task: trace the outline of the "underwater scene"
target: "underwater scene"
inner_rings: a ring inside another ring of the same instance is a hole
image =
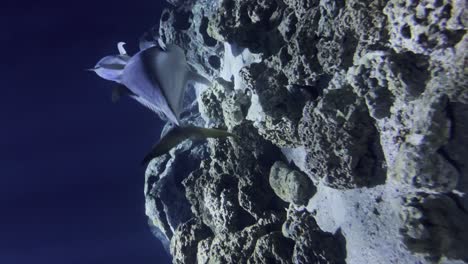
[[[45,73],[35,76],[45,84],[35,87],[46,90],[40,105],[48,105],[55,119],[50,120],[50,114],[34,118],[47,136],[42,145],[31,139],[25,143],[17,138],[30,138],[29,133],[11,132],[2,138],[16,158],[2,153],[6,179],[17,177],[5,185],[1,201],[6,217],[0,224],[0,263],[170,263],[185,264],[292,263],[305,264],[468,263],[468,70],[467,1],[460,0],[161,0],[138,3],[119,1],[97,4],[96,10],[78,15],[74,33],[54,46],[35,49],[51,52],[62,49],[79,63],[48,62],[64,80],[47,91]],[[24,167],[22,154],[29,146],[35,149],[31,161],[45,154],[37,166],[61,163],[60,167],[44,168],[41,182]],[[11,111],[11,101],[4,112],[6,124],[22,119]],[[22,54],[22,64],[31,65],[39,60],[31,53]],[[35,131],[22,123],[12,131]],[[14,89],[7,91],[17,98],[26,96]],[[61,106],[56,104],[68,95],[71,101]],[[37,101],[26,99],[30,112]],[[16,83],[15,75],[5,78]],[[73,91],[66,84],[78,86]]]

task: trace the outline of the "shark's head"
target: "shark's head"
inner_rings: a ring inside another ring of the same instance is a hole
[[[120,83],[122,74],[125,67],[130,58],[127,54],[124,48],[125,43],[119,41],[118,45],[119,55],[115,55],[107,56],[103,58],[97,63],[95,67],[89,70],[94,72],[99,76],[104,79]]]
[[[101,59],[91,71],[93,71],[99,76],[104,79],[120,83],[122,73],[127,63],[130,58],[126,55],[110,55],[112,56],[107,56]]]

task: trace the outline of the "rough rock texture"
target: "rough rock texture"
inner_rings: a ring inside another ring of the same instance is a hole
[[[299,145],[300,141],[297,129],[301,114],[304,102],[297,96],[290,96],[290,92],[286,89],[287,81],[286,76],[277,69],[268,65],[270,63],[254,63],[249,66],[243,68],[240,73],[243,83],[247,86],[246,90],[251,94],[252,102],[248,116],[246,118],[254,122],[254,126],[258,129],[258,133],[263,137],[281,147],[295,147]]]
[[[281,232],[272,232],[268,234],[261,237],[257,240],[254,252],[250,258],[248,259],[248,263],[258,263],[267,264],[273,262],[284,264],[291,263],[291,258],[293,251],[293,241],[284,237]]]
[[[185,122],[226,129],[238,136],[233,138],[183,143],[171,152],[152,161],[148,168],[145,188],[147,213],[154,233],[170,248],[174,263],[452,263],[468,262],[466,247],[468,243],[468,111],[467,28],[466,1],[458,0],[273,0],[251,1],[229,0],[170,0],[171,6],[163,11],[159,27],[149,34],[161,36],[163,41],[177,44],[184,49],[191,68],[213,81],[210,87],[195,85],[197,96],[188,98],[192,108],[184,114]]]
[[[429,54],[435,50],[454,46],[464,37],[466,28],[466,14],[464,14],[466,2],[458,0],[451,1],[443,0],[426,0],[424,1],[389,1],[384,11],[389,19],[390,42],[396,51],[407,50],[421,54]]]
[[[406,245],[412,250],[416,252],[431,252],[431,259],[436,261],[443,256],[452,259],[458,259],[468,261],[468,253],[465,246],[468,245],[468,232],[466,228],[466,224],[468,220],[468,215],[466,209],[460,207],[458,198],[449,195],[439,194],[435,195],[429,194],[419,193],[406,198],[405,203],[406,206],[402,213],[405,224],[402,230]]]
[[[170,152],[153,160],[149,165],[146,172],[145,196],[146,198],[146,213],[149,218],[149,223],[153,232],[161,241],[169,253],[169,244],[174,232],[179,225],[189,220],[192,216],[189,203],[185,196],[185,190],[180,182],[187,177],[190,172],[198,167],[200,163],[208,154],[207,147],[199,142],[185,141]],[[191,104],[195,97],[194,91],[192,89],[186,97],[186,112],[183,116],[182,121],[189,124],[203,126],[204,122],[200,115],[193,111],[199,107],[196,103]],[[172,126],[166,125],[163,130],[162,134],[166,133]]]
[[[276,194],[283,200],[287,202],[302,205],[306,204],[309,200],[315,193],[315,187],[312,182],[307,175],[301,172],[295,170],[291,170],[284,162],[279,161],[274,163],[272,167],[271,167],[269,179],[270,185]]]
[[[342,77],[337,74],[330,84],[332,89],[326,90],[321,98],[307,104],[304,108],[304,113],[299,128],[303,144],[308,150],[306,157],[306,170],[317,182],[321,177],[328,186],[344,189],[382,184],[385,180],[385,170],[382,152],[377,131],[369,114],[364,101],[353,92],[349,85],[343,84],[342,80],[333,82]]]
[[[288,217],[282,228],[283,235],[295,241],[293,255],[292,259],[294,263],[345,263],[346,250],[341,240],[343,239],[339,231],[334,235],[330,233],[322,231],[317,224],[313,216],[308,211],[299,212],[293,209],[293,210],[288,211]]]
[[[209,1],[177,0],[173,2],[181,2],[181,6],[165,9],[161,15],[159,30],[158,34],[165,43],[172,43],[180,46],[186,53],[187,60],[191,67],[197,72],[207,77],[219,75],[222,57],[224,52],[222,44],[210,36],[207,32],[209,19],[208,17],[214,8],[214,4]],[[197,5],[193,4],[197,1]]]

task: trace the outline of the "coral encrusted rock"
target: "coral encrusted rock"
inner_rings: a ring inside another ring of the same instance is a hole
[[[355,264],[440,263],[449,264],[468,263],[468,69],[467,2],[463,0],[169,0],[158,25],[144,35],[150,42],[161,36],[161,41],[178,45],[184,50],[190,69],[210,80],[212,85],[192,84],[181,123],[228,130],[234,137],[200,140],[187,140],[166,154],[151,161],[146,172],[146,210],[152,231],[172,254],[174,263],[265,263],[346,263]]]

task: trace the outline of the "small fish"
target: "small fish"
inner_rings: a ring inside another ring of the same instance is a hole
[[[123,41],[118,44],[119,55],[108,56],[101,59],[92,70],[102,78],[118,83],[117,87],[112,90],[112,100],[116,101],[123,95],[129,96],[161,116],[167,118],[169,122],[175,124],[175,128],[165,135],[145,158],[144,163],[148,162],[153,158],[168,152],[173,147],[186,139],[233,136],[230,132],[217,129],[211,129],[189,126],[181,126],[180,115],[183,109],[183,100],[188,81],[193,81],[208,85],[212,83],[204,77],[190,70],[186,61],[185,54],[181,48],[174,44],[165,45],[160,39],[158,45],[140,45],[142,50],[130,57],[125,50]]]

